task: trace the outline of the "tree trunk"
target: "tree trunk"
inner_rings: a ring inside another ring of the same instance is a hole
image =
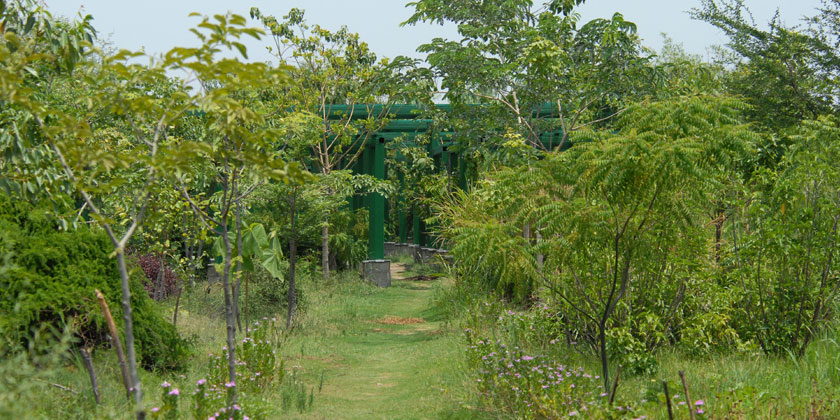
[[[111,343],[117,353],[119,363],[124,386],[126,391],[126,397],[129,398],[132,392],[131,379],[128,369],[126,358],[115,323],[108,305],[102,293],[96,288],[95,294],[107,323],[111,337]]]
[[[222,278],[225,302],[225,311],[228,355],[228,365],[229,381],[234,384],[236,383],[236,372],[235,368],[236,364],[235,354],[236,336],[236,328],[230,281],[232,251],[232,247],[228,235],[228,228],[226,219],[222,217],[222,235],[225,247],[225,254],[223,274]],[[237,403],[236,390],[235,386],[228,388],[229,402],[230,406]]]
[[[238,275],[234,289],[234,293],[233,306],[237,325],[240,331],[242,331],[242,327],[239,306],[239,301],[241,282],[243,273],[242,262],[242,235],[241,212],[241,204],[237,201],[236,208],[237,248],[238,259],[237,264],[237,271]]]
[[[602,324],[598,325],[599,331],[599,353],[601,364],[602,372],[602,376],[604,383],[604,392],[610,392],[609,371],[607,354],[606,345],[606,338],[605,333],[606,325]]]
[[[86,347],[81,347],[80,352],[84,364],[89,376],[91,383],[92,389],[95,399],[97,405],[101,404],[101,399],[99,387],[91,355],[89,351]]]
[[[173,327],[177,327],[177,318],[179,307],[182,289],[182,285],[178,285],[177,282],[177,277],[176,280],[176,285],[177,293],[173,317]]]
[[[125,262],[125,255],[122,249],[118,247],[116,256],[121,279],[122,297],[122,307],[125,330],[126,349],[128,361],[128,365],[130,377],[135,398],[135,412],[137,420],[145,420],[146,414],[143,404],[143,399],[142,386],[139,377],[137,368],[133,329],[130,284],[129,274]]]
[[[295,315],[296,305],[296,296],[295,273],[296,256],[297,252],[295,239],[296,235],[296,196],[297,190],[295,186],[292,193],[290,205],[291,232],[289,242],[289,256],[290,254],[289,277],[288,304],[288,312],[286,325],[286,329],[289,330]]]
[[[322,227],[322,268],[323,278],[325,281],[329,279],[330,273],[330,264],[329,241],[329,227],[326,221]]]
[[[244,331],[247,338],[248,335],[248,329],[250,325],[249,318],[249,280],[250,274],[246,273],[245,276],[245,329]]]
[[[715,230],[715,262],[719,264],[721,257],[722,232],[722,228],[724,223],[724,209],[720,207],[716,209]]]

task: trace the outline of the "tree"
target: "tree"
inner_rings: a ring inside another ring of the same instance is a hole
[[[754,25],[743,0],[704,0],[700,7],[691,11],[693,17],[711,24],[723,31],[730,39],[728,46],[734,54],[730,62],[735,68],[727,82],[732,93],[744,96],[752,107],[750,112],[754,121],[767,129],[776,130],[789,127],[804,119],[813,119],[834,109],[839,91],[835,80],[840,69],[840,56],[836,48],[838,25],[831,25],[840,5],[834,1],[824,1],[826,7],[816,16],[805,20],[814,24],[809,30],[798,27],[786,27],[778,14],[769,22],[767,30]]]
[[[735,305],[740,316],[736,328],[743,337],[757,341],[763,351],[769,354],[792,354],[800,358],[817,333],[833,320],[840,290],[840,266],[837,255],[840,215],[840,165],[839,131],[836,117],[824,117],[814,121],[805,121],[796,132],[790,152],[782,159],[777,170],[763,168],[754,176],[754,186],[748,189],[731,228],[733,238],[732,249],[726,281],[744,290]]]
[[[317,25],[311,26],[304,20],[304,10],[294,8],[281,20],[269,15],[264,15],[258,8],[251,8],[251,17],[260,20],[271,33],[274,43],[270,48],[282,65],[290,66],[291,84],[279,90],[286,108],[279,108],[279,112],[307,112],[319,122],[319,129],[309,146],[313,164],[325,180],[334,171],[351,169],[364,151],[365,146],[373,134],[388,124],[390,111],[396,101],[408,98],[411,94],[428,93],[432,88],[425,71],[415,68],[416,61],[403,57],[377,61],[377,57],[359,37],[344,26],[337,31],[330,31]],[[329,241],[330,216],[334,207],[328,207],[322,226],[322,271],[324,278],[328,278],[330,270]],[[365,109],[367,115],[362,117],[355,113],[357,106]],[[326,187],[325,192],[330,196],[336,193]]]
[[[562,148],[573,131],[608,121],[622,112],[622,103],[635,95],[646,79],[646,58],[642,56],[635,25],[616,13],[611,19],[596,19],[578,28],[578,16],[571,13],[572,7],[583,1],[553,1],[536,8],[531,0],[446,2],[438,0],[420,0],[408,4],[415,8],[415,14],[402,24],[425,22],[457,24],[462,40],[454,41],[437,38],[417,49],[428,54],[427,60],[455,111],[450,122],[459,137],[459,142],[501,140],[501,135],[509,131],[519,134],[534,148],[544,151],[547,147],[541,140],[542,134],[560,131],[561,135],[555,146]],[[481,101],[489,106],[478,108],[464,106]]]
[[[215,15],[211,18],[204,16],[198,27],[205,30],[192,30],[204,44],[197,48],[177,48],[167,53],[167,59],[174,60],[184,69],[191,71],[203,87],[195,99],[203,119],[203,137],[184,141],[180,146],[195,153],[194,159],[212,162],[221,191],[209,197],[195,196],[187,188],[191,181],[189,172],[172,172],[182,196],[209,230],[221,237],[224,245],[224,259],[221,271],[225,298],[227,341],[228,374],[231,383],[236,384],[236,329],[235,312],[230,281],[234,245],[229,233],[236,232],[242,220],[234,215],[237,203],[249,194],[254,186],[270,180],[285,182],[306,180],[304,173],[297,165],[289,165],[276,157],[276,143],[281,137],[277,131],[268,127],[262,115],[255,110],[247,95],[264,87],[286,82],[284,69],[271,69],[264,63],[243,63],[234,58],[219,58],[217,54],[223,50],[238,52],[243,58],[247,58],[247,50],[238,40],[246,35],[259,40],[261,29],[245,27],[245,18],[237,15]],[[229,404],[236,404],[237,398],[234,385],[229,390]],[[231,216],[236,220],[231,230]]]
[[[687,288],[696,285],[706,263],[704,212],[710,209],[718,172],[728,171],[738,160],[728,158],[752,137],[738,118],[742,104],[730,98],[704,96],[634,104],[615,122],[616,131],[582,132],[573,137],[576,146],[565,152],[545,154],[542,161],[492,171],[469,192],[458,192],[439,206],[444,236],[454,244],[452,251],[468,280],[481,281],[508,296],[523,302],[543,298],[556,306],[560,322],[569,330],[569,342],[582,340],[591,346],[601,363],[605,389],[609,388],[609,341],[620,328],[647,353],[670,337],[678,337],[676,317]],[[656,321],[656,331],[633,330],[633,320],[650,314]],[[523,235],[523,227],[532,223],[540,227],[541,237],[536,239]],[[663,308],[659,301],[673,302]]]

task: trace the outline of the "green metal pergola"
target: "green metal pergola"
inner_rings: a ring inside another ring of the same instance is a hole
[[[378,131],[369,135],[353,169],[355,173],[371,175],[379,179],[387,179],[385,143],[397,141],[412,143],[417,136],[431,134],[430,141],[426,148],[428,153],[434,160],[436,169],[444,166],[449,170],[457,166],[458,176],[458,186],[463,189],[467,189],[467,161],[454,149],[456,134],[450,131],[438,131],[430,133],[429,129],[434,128],[434,120],[419,118],[425,108],[412,105],[393,105],[388,108],[384,105],[355,105],[353,106],[331,106],[329,117],[336,120],[350,117],[351,120],[359,120],[374,116],[387,116],[389,123]],[[354,197],[352,201],[353,208],[367,207],[369,211],[369,260],[384,259],[385,225],[388,210],[385,198],[376,192],[365,197]],[[418,210],[414,208],[411,213],[412,225],[412,243],[424,246],[428,245],[429,239]],[[560,144],[563,132],[559,131],[553,131],[540,134],[540,140],[549,150]],[[408,242],[408,215],[401,209],[398,220],[400,242]],[[545,105],[533,111],[532,117],[549,119],[555,117],[553,105]],[[440,104],[435,106],[439,111],[450,112],[451,106],[447,104]],[[399,196],[398,200],[405,200],[405,197]],[[484,105],[477,104],[471,106],[480,107]]]

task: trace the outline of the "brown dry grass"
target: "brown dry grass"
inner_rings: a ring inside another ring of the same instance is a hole
[[[413,317],[405,318],[394,316],[389,315],[379,320],[378,323],[382,324],[393,325],[401,325],[420,324],[427,322],[422,318],[417,318]]]

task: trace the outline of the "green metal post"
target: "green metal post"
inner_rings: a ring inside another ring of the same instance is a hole
[[[444,169],[444,173],[448,176],[452,175],[451,174],[451,169],[452,165],[451,158],[451,152],[449,151],[447,146],[444,146],[442,153],[442,164]]]
[[[467,170],[467,160],[464,155],[460,155],[458,160],[459,166],[458,174],[459,178],[458,182],[459,186],[462,190],[467,190],[467,178],[466,174]]]
[[[405,198],[403,194],[405,187],[404,174],[399,172],[400,190],[398,193],[398,206],[399,210],[398,217],[398,224],[399,239],[400,243],[407,243],[407,218],[405,208]]]
[[[389,198],[384,200],[384,217],[383,215],[384,222],[384,226],[388,228],[391,217],[391,206],[392,200],[389,196]],[[389,166],[385,165],[383,177],[382,179],[388,179],[388,167]],[[389,237],[386,239],[390,240],[393,239]]]
[[[385,231],[384,224],[385,199],[381,194],[376,193],[370,194],[369,229],[369,259],[384,259],[384,244],[385,240],[384,235]],[[372,159],[372,173],[377,179],[385,179],[385,150],[384,139],[375,138],[374,143],[374,147]]]
[[[369,175],[373,175],[372,164],[373,166],[373,152],[372,148],[366,145],[361,146],[364,147],[361,158],[361,174]],[[363,208],[364,207],[370,209],[370,198],[371,194],[364,194],[361,204]]]
[[[412,243],[416,245],[421,245],[422,234],[421,221],[418,209],[415,205],[412,209],[413,234],[413,238]]]

